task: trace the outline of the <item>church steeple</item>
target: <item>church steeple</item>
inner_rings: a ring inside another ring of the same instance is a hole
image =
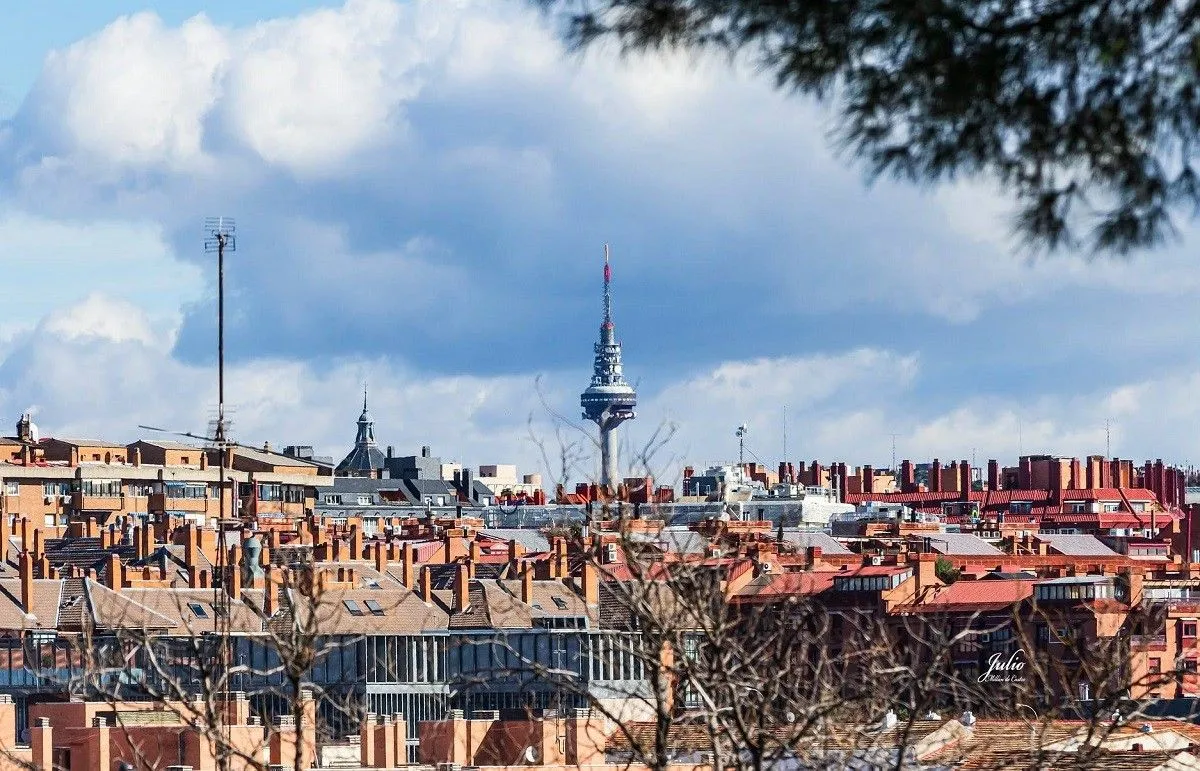
[[[374,423],[368,408],[368,392],[364,383],[362,411],[357,421],[357,432],[354,447],[335,469],[335,474],[339,476],[368,477],[377,478],[382,474],[386,461],[384,454],[376,445],[374,430]]]
[[[371,417],[368,410],[367,389],[364,384],[363,393],[363,407],[362,412],[357,422],[358,430],[355,444],[357,448],[364,448],[370,446],[374,446],[375,440],[373,429],[374,422]]]

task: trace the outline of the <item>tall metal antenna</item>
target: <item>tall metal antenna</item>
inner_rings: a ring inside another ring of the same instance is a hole
[[[744,467],[744,454],[745,450],[744,437],[748,432],[748,428],[746,424],[741,424],[736,431],[736,435],[739,441],[739,467]]]
[[[891,470],[894,471],[897,469],[897,455],[896,442],[898,434],[896,433],[890,433],[891,441]]]
[[[1105,423],[1106,447],[1105,458],[1112,458],[1111,449],[1111,419],[1106,418]]]
[[[205,220],[204,253],[216,252],[218,265],[218,404],[217,419],[213,437],[219,456],[218,484],[217,568],[221,578],[221,586],[218,590],[214,581],[214,588],[217,592],[214,605],[216,616],[220,646],[218,654],[222,665],[222,677],[227,677],[231,667],[229,636],[230,602],[226,583],[229,579],[225,572],[239,568],[225,564],[228,560],[225,533],[225,509],[226,467],[228,446],[224,391],[224,253],[236,251],[236,221],[227,217],[210,217]],[[219,760],[222,770],[229,767],[228,751],[223,749]],[[231,505],[236,506],[231,495]]]
[[[230,217],[210,217],[205,220],[205,236],[204,246],[206,254],[216,252],[218,256],[218,418],[214,438],[221,442],[225,440],[224,401],[224,256],[226,252],[236,252],[236,222]]]

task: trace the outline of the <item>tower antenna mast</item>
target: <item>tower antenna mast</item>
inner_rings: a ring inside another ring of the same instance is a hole
[[[218,589],[214,580],[216,607],[222,608],[224,612],[218,612],[216,620],[219,637],[219,655],[221,677],[226,679],[231,668],[229,638],[229,596],[224,583],[230,579],[225,573],[238,567],[228,565],[225,534],[225,501],[228,442],[225,411],[224,376],[224,260],[226,252],[236,252],[236,222],[230,217],[210,217],[205,220],[204,253],[216,253],[218,273],[217,344],[218,352],[218,396],[217,419],[213,436],[219,456],[218,479],[217,567],[222,586]],[[227,736],[219,758],[221,769],[227,769],[229,765],[228,738]]]
[[[581,395],[582,418],[596,423],[599,430],[600,467],[600,486],[610,491],[616,490],[618,478],[616,437],[615,430],[621,423],[636,417],[637,394],[634,388],[624,379],[621,358],[621,344],[617,341],[612,317],[611,272],[609,246],[605,243],[603,277],[603,316],[598,343],[594,344],[594,367],[590,385]]]

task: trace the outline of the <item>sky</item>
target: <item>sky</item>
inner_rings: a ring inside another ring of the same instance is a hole
[[[203,248],[205,216],[234,216],[239,243],[227,263],[227,391],[235,439],[250,444],[308,444],[338,458],[350,449],[365,382],[379,440],[406,455],[428,444],[439,456],[472,465],[509,462],[553,480],[594,474],[594,443],[577,418],[598,331],[603,244],[612,244],[615,318],[628,376],[639,390],[638,419],[623,426],[623,463],[672,481],[683,461],[699,466],[737,457],[736,426],[747,424],[750,456],[773,466],[782,457],[888,465],[892,458],[1003,460],[1038,452],[1199,461],[1200,264],[1187,222],[1177,243],[1126,259],[1022,255],[1009,235],[1010,201],[984,177],[931,188],[866,180],[862,166],[830,149],[836,116],[828,107],[776,91],[755,71],[705,59],[563,52],[550,19],[519,0],[224,0],[209,2],[48,1],[22,4],[0,35],[0,258],[7,270],[0,289],[0,418],[31,410],[45,435],[133,440],[142,424],[203,432],[215,409],[215,264]]]

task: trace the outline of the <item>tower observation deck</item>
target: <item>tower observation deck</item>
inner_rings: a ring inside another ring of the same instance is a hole
[[[599,342],[594,345],[594,366],[591,384],[581,395],[582,418],[598,424],[601,461],[600,485],[614,490],[618,477],[615,429],[625,421],[636,417],[635,408],[637,401],[635,389],[624,379],[621,358],[621,344],[617,341],[612,316],[610,284],[611,274],[608,244],[605,250],[603,294],[603,321],[600,328]]]

